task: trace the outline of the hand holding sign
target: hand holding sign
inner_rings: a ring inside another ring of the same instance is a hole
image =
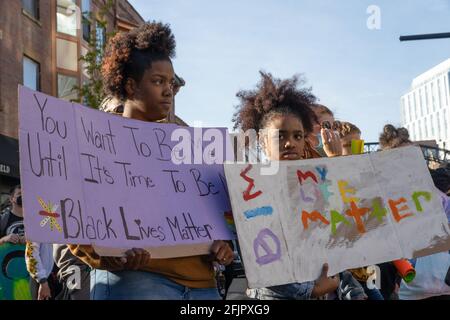
[[[125,253],[125,257],[120,258],[121,263],[123,263],[125,271],[126,270],[139,270],[139,267],[148,265],[151,257],[149,252],[143,249],[138,249],[134,248],[130,250],[129,250]]]
[[[216,260],[219,264],[227,266],[232,263],[234,258],[234,254],[233,251],[228,243],[224,241],[215,241],[212,246],[211,249],[212,255],[215,261]]]
[[[311,294],[312,298],[317,298],[333,292],[338,288],[340,279],[338,275],[333,277],[328,277],[328,272],[329,268],[328,264],[324,264],[321,273],[319,277],[315,282],[313,290]]]

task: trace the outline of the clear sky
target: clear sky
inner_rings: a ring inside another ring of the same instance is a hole
[[[225,1],[209,0],[129,0],[146,20],[158,20],[170,24],[177,40],[177,56],[174,60],[175,71],[186,80],[187,84],[177,96],[176,114],[192,125],[196,121],[202,121],[205,126],[232,127],[231,119],[238,101],[235,94],[240,90],[253,88],[259,79],[258,70],[270,71],[274,76],[284,78],[300,73],[304,74],[315,95],[335,112],[337,118],[353,122],[361,128],[366,141],[376,141],[383,125],[387,123],[400,124],[400,98],[409,88],[413,78],[450,57],[450,39],[403,42],[398,41],[400,35],[427,33],[450,32],[450,0],[229,0]],[[380,7],[381,19],[380,30],[370,30],[367,26],[367,20],[372,16],[366,12],[370,4]]]

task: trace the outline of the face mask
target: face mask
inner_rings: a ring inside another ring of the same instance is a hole
[[[18,206],[22,206],[22,196],[18,196],[16,199],[16,203]]]
[[[321,133],[320,133],[316,135],[318,141],[319,141],[317,146],[315,147],[318,148],[323,148],[323,142]]]

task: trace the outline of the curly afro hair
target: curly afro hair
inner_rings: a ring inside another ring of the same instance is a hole
[[[382,149],[391,149],[400,147],[406,144],[410,144],[412,143],[410,139],[408,130],[402,127],[400,128],[395,128],[393,125],[389,124],[384,127],[382,134],[380,134],[379,141]]]
[[[361,130],[355,125],[349,122],[341,122],[340,125],[337,130],[341,138],[345,138],[347,136],[351,134],[361,134]]]
[[[251,129],[258,131],[265,128],[267,124],[274,116],[291,114],[297,117],[303,124],[306,133],[312,132],[315,115],[310,106],[316,102],[316,98],[311,92],[311,88],[298,88],[306,82],[299,76],[293,76],[292,78],[283,80],[274,78],[271,74],[260,71],[261,79],[255,90],[243,91],[238,92],[237,95],[241,103],[237,106],[237,110],[233,117],[234,129],[241,129],[244,131]]]
[[[171,61],[175,56],[175,52],[176,42],[169,25],[158,22],[149,22],[140,27],[127,32],[121,32],[116,35],[109,41],[106,49],[102,67],[102,73],[105,92],[118,98],[122,99],[126,99],[125,85],[127,80],[131,78],[138,82],[142,79],[143,75],[147,69],[151,68],[152,62],[163,60]]]

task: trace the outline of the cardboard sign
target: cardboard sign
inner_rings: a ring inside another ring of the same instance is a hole
[[[420,149],[415,146],[364,155],[296,161],[281,161],[277,175],[261,175],[261,165],[237,164],[224,164],[239,241],[250,288],[263,287],[316,280],[324,263],[330,264],[329,274],[333,275],[344,270],[405,258],[414,258],[450,249],[450,229],[443,209],[441,196],[435,188]]]
[[[226,129],[207,129],[182,127],[175,125],[144,122],[116,116],[64,101],[21,87],[19,91],[20,157],[26,236],[29,241],[45,243],[72,244],[92,244],[100,248],[155,248],[204,244],[217,240],[230,240],[232,236],[225,222],[224,213],[231,211],[223,169],[223,161],[226,154]]]

